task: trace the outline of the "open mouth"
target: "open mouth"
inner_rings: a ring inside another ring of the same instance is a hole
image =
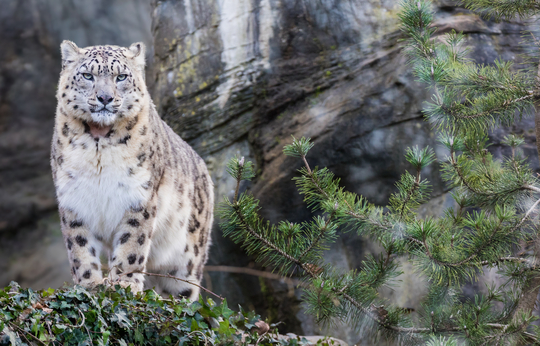
[[[84,122],[84,124],[86,132],[90,133],[93,138],[96,139],[100,138],[107,137],[110,135],[112,129],[112,125],[102,125],[102,124],[91,121],[87,122]]]

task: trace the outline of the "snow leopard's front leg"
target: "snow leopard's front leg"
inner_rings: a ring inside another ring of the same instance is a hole
[[[103,244],[90,233],[87,225],[76,214],[69,210],[61,208],[60,212],[62,232],[67,250],[69,259],[71,266],[71,271],[74,282],[88,288],[92,288],[102,283],[101,263],[99,257]]]
[[[109,278],[113,284],[118,283],[124,287],[131,286],[133,292],[138,292],[143,290],[144,282],[144,274],[136,272],[144,272],[150,248],[156,209],[155,205],[150,203],[144,206],[136,206],[129,209],[125,214],[118,228],[113,241],[113,249],[109,263],[110,269]]]

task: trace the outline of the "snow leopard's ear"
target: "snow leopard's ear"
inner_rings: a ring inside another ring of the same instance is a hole
[[[61,44],[62,66],[63,68],[68,65],[78,60],[81,53],[81,51],[77,45],[73,42],[68,40],[64,40]]]
[[[146,49],[144,43],[140,42],[137,42],[132,44],[129,48],[129,52],[132,54],[131,57],[134,61],[136,66],[143,74],[144,76],[145,60],[145,55]]]

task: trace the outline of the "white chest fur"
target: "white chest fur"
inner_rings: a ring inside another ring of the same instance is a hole
[[[106,242],[111,239],[126,210],[132,207],[141,205],[149,198],[151,191],[145,189],[141,186],[150,179],[150,172],[140,167],[136,167],[135,158],[127,157],[114,148],[110,148],[100,150],[90,149],[76,149],[63,153],[64,163],[57,173],[57,193],[60,207],[72,210],[88,226],[90,231],[97,236],[101,236]]]

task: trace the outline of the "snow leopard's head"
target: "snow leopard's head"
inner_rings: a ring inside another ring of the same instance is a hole
[[[144,79],[145,57],[145,46],[141,42],[132,44],[129,48],[109,45],[80,48],[70,41],[65,41],[61,44],[62,62],[62,69],[57,96],[60,109],[64,114],[78,118],[87,124],[94,135],[108,132],[117,121],[136,116],[149,98]]]

